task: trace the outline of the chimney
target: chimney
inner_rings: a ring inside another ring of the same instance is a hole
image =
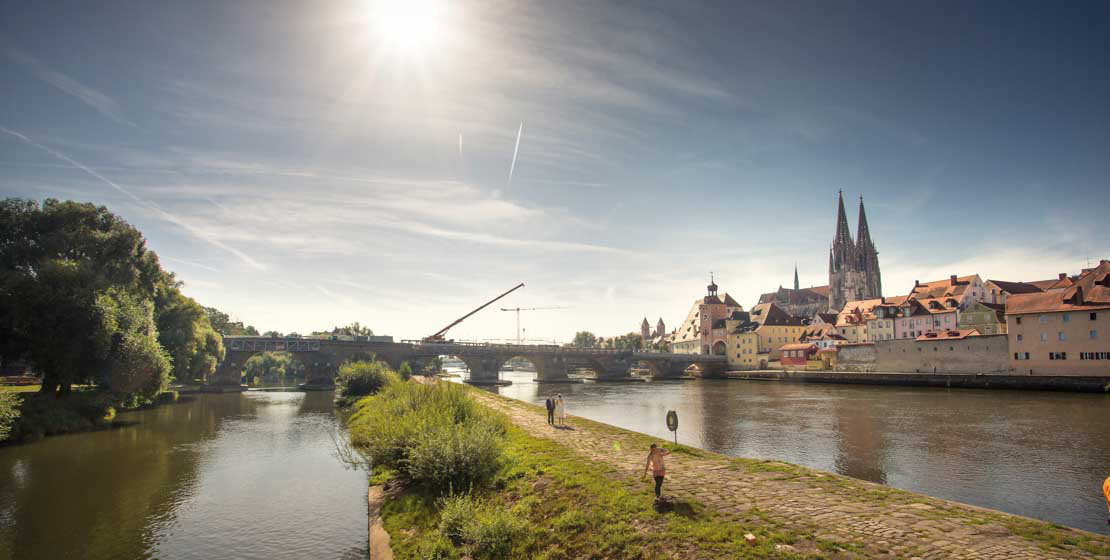
[[[950,276],[950,285],[954,285],[953,286],[957,284],[957,276],[953,274],[953,275]]]
[[[915,280],[915,288],[919,287],[920,284],[918,280]]]
[[[1063,280],[1067,278],[1067,273],[1059,273],[1058,278],[1059,276],[1059,280]]]

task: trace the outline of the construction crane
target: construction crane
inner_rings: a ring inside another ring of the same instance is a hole
[[[422,339],[423,342],[444,342],[444,335],[447,331],[467,318],[519,288],[524,287],[524,283],[519,283],[518,285],[501,294],[463,316],[448,325],[434,334]]]
[[[554,306],[550,307],[541,307],[523,308],[519,307],[513,308],[501,308],[502,312],[515,311],[516,313],[516,319],[517,345],[520,345],[522,341],[521,337],[520,318],[520,312],[523,311],[549,310],[562,309],[566,309],[566,307],[558,306]]]

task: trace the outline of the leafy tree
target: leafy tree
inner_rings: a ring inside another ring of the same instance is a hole
[[[576,333],[571,346],[587,348],[599,346],[600,339],[592,333],[588,331],[581,331]]]
[[[172,362],[172,375],[179,380],[205,379],[214,371],[217,363],[224,358],[225,351],[221,337],[211,326],[209,315],[196,301],[182,294],[179,289],[180,283],[175,280],[171,274],[167,274],[155,300],[155,311],[159,342],[168,353]]]
[[[0,391],[0,442],[4,441],[10,433],[13,425],[20,415],[20,407],[21,399],[16,393],[7,391]]]
[[[267,331],[261,335],[265,337],[276,338],[281,338],[283,337],[282,333],[281,333],[277,331]]]
[[[45,200],[41,206],[33,202],[9,199],[0,204],[0,221],[4,236],[0,249],[0,326],[5,343],[0,348],[8,358],[27,357],[43,377],[43,393],[67,394],[73,383],[102,382],[105,369],[124,347],[119,341],[132,333],[105,314],[117,305],[128,308],[153,299],[158,283],[164,276],[156,256],[145,248],[145,241],[139,232],[103,207],[69,201]]]
[[[398,372],[402,380],[408,380],[413,376],[413,371],[408,361],[404,361],[401,365]]]
[[[357,321],[343,327],[336,326],[330,331],[315,331],[311,333],[314,335],[326,335],[363,336],[373,336],[373,331],[368,327],[364,327]]]
[[[231,321],[229,315],[211,307],[203,307],[204,310],[208,316],[209,321],[213,329],[218,333],[231,336],[259,336],[259,332],[252,326],[246,325],[242,322],[238,321]]]

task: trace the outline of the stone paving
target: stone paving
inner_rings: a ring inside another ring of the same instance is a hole
[[[688,454],[674,453],[667,457],[668,474],[663,493],[679,500],[695,501],[732,520],[751,519],[753,511],[782,528],[812,535],[815,540],[842,544],[849,557],[930,559],[939,558],[975,559],[1110,558],[1110,538],[1075,529],[1054,527],[1042,522],[908,492],[784,463],[738,460],[711,453]],[[556,429],[548,425],[542,408],[479,391],[473,392],[481,401],[507,414],[514,424],[534,436],[553,440],[589,459],[600,462],[638,480],[644,468],[647,436],[583,419],[567,416],[573,430]],[[1038,533],[1056,541],[1056,547],[1015,533]],[[1098,550],[1104,557],[1089,551]]]

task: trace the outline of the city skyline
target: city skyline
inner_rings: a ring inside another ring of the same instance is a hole
[[[900,5],[744,4],[642,7],[634,13],[592,4],[531,5],[412,2],[425,11],[393,15],[371,3],[198,3],[0,7],[0,80],[9,94],[0,104],[0,186],[5,196],[66,198],[103,204],[138,227],[192,297],[262,329],[304,332],[356,321],[401,339],[427,335],[521,280],[528,286],[502,302],[508,307],[569,306],[521,318],[528,338],[568,340],[577,329],[608,335],[634,332],[643,315],[676,326],[713,271],[720,287],[749,309],[762,293],[792,286],[796,261],[802,287],[825,285],[838,189],[850,208],[862,194],[882,267],[884,296],[906,294],[914,282],[971,274],[1011,281],[1041,280],[1078,270],[1110,254],[1110,236],[1100,226],[1110,147],[1110,92],[1107,6],[1090,2],[1050,11],[1035,3]],[[490,309],[455,327],[453,337],[515,338],[515,316]],[[410,21],[402,36],[381,33],[380,20]]]

